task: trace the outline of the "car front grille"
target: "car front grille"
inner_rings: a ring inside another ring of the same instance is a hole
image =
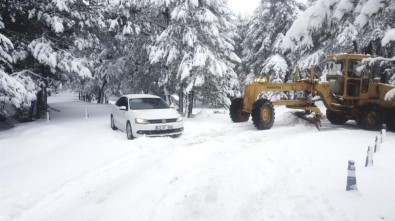
[[[149,123],[152,124],[169,123],[173,123],[177,121],[177,119],[175,118],[171,119],[160,119],[148,120]]]
[[[147,135],[162,135],[176,133],[181,132],[185,129],[183,128],[175,128],[177,129],[161,130],[156,130],[142,131],[144,130],[137,131],[138,134]]]

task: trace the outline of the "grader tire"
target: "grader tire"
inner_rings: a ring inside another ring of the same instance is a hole
[[[256,128],[260,130],[265,130],[269,129],[273,126],[275,117],[275,114],[274,109],[272,104],[269,100],[265,99],[258,99],[258,100],[254,102],[252,109],[252,115],[251,113],[253,123]]]
[[[326,112],[326,116],[328,120],[329,120],[331,124],[338,125],[342,125],[346,123],[347,121],[347,119],[343,113],[339,112],[334,112],[327,109]]]
[[[357,122],[358,126],[363,129],[375,131],[379,130],[382,128],[384,111],[383,110],[380,106],[376,105],[368,105],[361,108],[358,113]]]
[[[390,109],[392,110],[388,110],[387,112],[386,119],[386,123],[385,121],[387,128],[387,130],[393,132],[395,132],[395,109]]]
[[[238,122],[245,122],[249,120],[250,114],[243,111],[243,98],[237,98],[233,100],[230,106],[230,118],[231,118],[233,122],[237,123]]]

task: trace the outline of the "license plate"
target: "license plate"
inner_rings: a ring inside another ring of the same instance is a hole
[[[156,126],[156,130],[166,130],[173,129],[173,126],[171,125],[162,125],[160,126]]]

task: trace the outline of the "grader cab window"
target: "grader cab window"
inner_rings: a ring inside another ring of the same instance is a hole
[[[361,68],[362,64],[360,60],[349,60],[348,73],[348,77],[353,78],[360,78],[361,74]]]
[[[327,78],[330,84],[330,89],[331,93],[338,96],[342,96],[343,94],[344,89],[343,70],[343,66],[344,60],[337,60],[335,61],[329,61],[326,68],[327,70]]]
[[[343,74],[343,60],[338,60],[336,61],[331,61],[327,63],[328,76],[342,76]]]
[[[369,88],[370,76],[369,70],[368,69],[364,69],[362,72],[362,85],[361,92],[363,93],[367,93]]]

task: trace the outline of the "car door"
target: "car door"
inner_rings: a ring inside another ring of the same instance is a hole
[[[129,110],[128,101],[127,97],[123,97],[123,99],[121,101],[121,107],[126,107],[126,109],[124,110],[120,110],[119,108],[119,115],[120,123],[120,127],[123,128],[124,131],[126,131],[126,123],[128,119],[128,112]]]
[[[114,115],[114,122],[119,129],[124,130],[126,125],[125,116],[127,112],[127,99],[126,97],[122,97],[116,102],[115,106]],[[126,107],[126,110],[120,110],[120,106],[121,108],[122,106]]]

